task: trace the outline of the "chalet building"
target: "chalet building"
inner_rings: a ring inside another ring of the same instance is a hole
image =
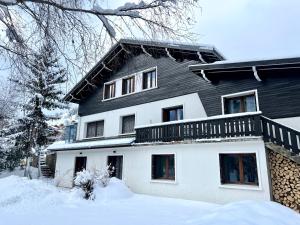
[[[52,144],[48,149],[55,152],[57,156],[55,176],[60,186],[72,187],[75,172],[84,169],[100,169],[108,165],[114,166],[115,170],[113,175],[123,180],[134,192],[139,193],[220,203],[242,200],[272,200],[277,192],[269,156],[271,152],[282,156],[297,168],[299,162],[300,98],[300,58],[239,62],[228,62],[215,47],[203,45],[174,44],[162,42],[122,39],[110,49],[107,53],[65,97],[65,100],[79,105],[79,117],[77,125],[68,126],[65,141]]]

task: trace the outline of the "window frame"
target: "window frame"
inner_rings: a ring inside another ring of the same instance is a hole
[[[225,99],[229,99],[241,97],[244,97],[255,94],[254,95],[256,104],[256,111],[254,112],[258,112],[260,111],[259,107],[258,92],[256,88],[255,90],[251,90],[247,91],[233,93],[225,95],[222,95],[221,98],[222,111],[222,115],[230,115],[225,113]],[[239,112],[242,113],[250,113],[248,112]],[[237,113],[233,113],[231,114],[235,114]]]
[[[234,153],[230,152],[227,153],[223,152],[225,153],[220,153],[218,154],[219,160],[220,181],[220,185],[223,187],[229,186],[236,185],[240,187],[250,187],[259,188],[261,187],[260,170],[259,164],[258,161],[258,154],[254,152],[238,152]],[[222,182],[223,177],[223,173],[224,169],[222,168],[221,155],[233,155],[238,156],[239,172],[240,181],[238,182]],[[252,155],[255,157],[257,176],[257,183],[255,182],[247,182],[249,183],[244,182],[243,164],[242,157],[246,155]]]
[[[103,96],[103,100],[107,100],[116,98],[116,90],[117,86],[116,84],[116,80],[112,81],[111,81],[104,84]],[[110,85],[114,85],[114,96],[112,97],[106,98],[106,87],[108,86],[112,86]]]
[[[158,84],[157,86],[157,67],[153,67],[155,68],[150,68],[144,71],[142,71],[142,86],[141,90],[143,91],[150,90],[156,88],[157,88]],[[151,87],[144,88],[144,75],[149,73],[152,72],[155,71],[155,86]]]
[[[123,133],[123,118],[125,117],[134,116],[134,128],[136,124],[136,114],[126,114],[128,115],[124,115],[120,117],[120,124],[119,135],[126,135],[135,134],[135,128],[133,132],[127,133]]]
[[[126,95],[130,95],[131,94],[136,93],[136,75],[129,75],[131,76],[127,76],[123,78],[122,79],[122,86],[121,84],[122,88],[121,93],[122,96]],[[124,81],[130,80],[132,79],[133,81],[133,90],[132,92],[124,93]]]
[[[177,163],[177,158],[175,153],[154,153],[156,154],[151,154],[150,174],[150,178],[151,182],[164,183],[170,183],[172,184],[177,183],[177,167],[176,169]],[[154,156],[173,156],[174,158],[174,179],[164,178],[154,178],[153,175],[153,160]]]
[[[170,121],[164,121],[164,114],[165,110],[169,110],[182,108],[182,112],[183,118],[182,120],[184,120],[185,116],[184,115],[184,105],[182,104],[183,105],[179,105],[163,108],[162,109],[162,120],[160,120],[164,123],[169,122],[173,122],[169,120]],[[180,120],[172,120],[175,121],[182,121]]]
[[[91,121],[86,123],[85,134],[85,138],[83,139],[88,139],[99,138],[104,137],[105,127],[105,120],[98,120],[96,121]],[[103,122],[103,134],[100,136],[98,136],[88,137],[88,125],[94,123],[96,124],[95,133],[96,135],[97,133],[97,123],[101,123],[99,122]]]

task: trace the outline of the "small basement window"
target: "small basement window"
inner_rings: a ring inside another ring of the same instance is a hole
[[[135,92],[135,78],[133,75],[132,77],[126,78],[125,77],[122,81],[122,93],[123,95]]]
[[[154,88],[157,86],[157,76],[156,69],[151,71],[145,72],[143,74],[143,89],[147,89]]]
[[[258,111],[256,96],[256,91],[250,91],[252,92],[247,92],[234,94],[226,96],[222,96],[224,114],[242,113],[245,112],[253,112]]]
[[[104,130],[104,121],[102,120],[103,121],[99,121],[91,122],[87,123],[87,127],[86,138],[99,137],[103,136]]]
[[[157,179],[174,180],[175,180],[175,155],[173,154],[165,154],[163,155],[152,155],[152,178],[153,180]]]
[[[220,154],[219,157],[220,163],[221,183],[224,184],[236,184],[257,185],[258,187],[258,176],[257,167],[256,156],[253,152],[249,154]]]
[[[163,122],[175,121],[179,120],[183,120],[183,106],[176,106],[178,107],[167,108],[163,109]]]
[[[105,84],[104,89],[104,99],[108,99],[116,97],[115,96],[115,92],[116,92],[115,88],[116,84],[115,86],[116,83],[114,81],[113,83]]]
[[[135,115],[132,115],[128,116],[123,116],[122,119],[122,134],[133,133],[134,133],[135,129],[134,131],[135,123]]]

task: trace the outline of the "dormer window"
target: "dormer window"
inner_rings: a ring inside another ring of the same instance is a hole
[[[131,76],[133,77],[126,78],[125,77],[122,81],[122,95],[129,94],[135,92],[135,76]]]
[[[143,89],[146,89],[155,88],[157,84],[157,78],[156,69],[146,72],[143,73]]]
[[[104,99],[108,99],[116,97],[115,96],[115,82],[111,82],[113,83],[105,84],[104,89],[105,87],[104,94]]]

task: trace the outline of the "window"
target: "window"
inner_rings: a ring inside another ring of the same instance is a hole
[[[175,155],[173,154],[169,154],[171,155],[152,155],[152,179],[158,179],[175,180]]]
[[[87,130],[86,137],[88,138],[95,137],[99,137],[103,136],[104,130],[104,121],[102,120],[103,121],[99,121],[87,123]]]
[[[122,119],[122,134],[132,133],[134,132],[135,122],[135,115],[132,115],[128,116],[123,116]]]
[[[129,78],[123,79],[122,84],[122,93],[123,95],[135,92],[135,78],[134,76]]]
[[[115,96],[115,82],[109,84],[105,84],[104,97],[104,99],[108,99],[116,97]]]
[[[183,106],[177,106],[179,107],[175,107],[163,109],[163,122],[166,122],[179,120],[183,120]]]
[[[227,114],[237,113],[248,112],[253,112],[257,111],[257,105],[255,93],[250,93],[250,94],[238,96],[230,97],[223,97],[224,107],[224,113]]]
[[[156,85],[156,70],[151,70],[153,71],[145,72],[143,74],[143,89],[148,89],[156,87],[157,83]]]
[[[258,176],[257,169],[256,156],[253,152],[252,154],[220,154],[219,158],[220,160],[221,182],[223,184],[243,184],[258,185]]]

